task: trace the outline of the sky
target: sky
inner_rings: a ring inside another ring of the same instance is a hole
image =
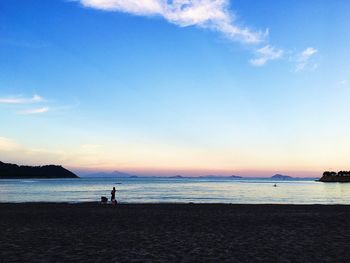
[[[141,175],[221,175],[270,176],[276,172],[295,176],[319,176],[323,170],[349,170],[350,140],[350,2],[346,0],[277,1],[273,0],[172,0],[0,0],[0,161],[33,165],[60,164],[79,173],[116,170]]]

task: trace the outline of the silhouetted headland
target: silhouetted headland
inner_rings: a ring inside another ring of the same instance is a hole
[[[34,179],[57,178],[79,178],[77,175],[61,166],[57,165],[32,166],[20,166],[16,164],[4,163],[0,161],[0,179]]]
[[[350,182],[350,171],[340,171],[337,173],[333,171],[326,171],[322,174],[324,175],[317,181],[326,182]]]

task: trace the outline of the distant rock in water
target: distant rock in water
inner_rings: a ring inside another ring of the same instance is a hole
[[[276,174],[271,177],[269,178],[274,179],[282,180],[289,179],[293,179],[293,177],[285,175],[280,174]]]
[[[350,182],[350,171],[340,171],[337,173],[333,171],[326,171],[322,174],[324,175],[317,181],[324,182]]]
[[[57,178],[80,178],[70,171],[58,165],[33,166],[21,166],[14,164],[4,163],[0,161],[0,179],[34,179]]]

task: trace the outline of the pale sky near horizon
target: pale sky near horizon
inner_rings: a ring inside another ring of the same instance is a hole
[[[317,176],[324,170],[349,170],[350,142],[350,0],[273,1],[233,0],[142,0],[1,0],[0,5],[0,161],[36,165],[51,163],[63,165],[75,171],[108,171],[117,170],[136,174],[159,175],[203,175],[208,174],[256,176],[268,176],[277,172],[297,176]]]

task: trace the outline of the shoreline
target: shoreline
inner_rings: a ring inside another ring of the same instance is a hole
[[[92,205],[117,207],[120,206],[134,206],[132,205],[141,206],[150,206],[157,205],[172,206],[172,205],[176,206],[180,205],[189,206],[232,206],[307,206],[305,207],[312,206],[341,206],[350,207],[350,203],[348,204],[334,203],[335,204],[328,203],[330,204],[312,203],[206,203],[184,202],[148,202],[146,203],[120,202],[116,205],[112,205],[111,203],[103,204],[98,201],[92,201],[82,202],[78,201],[70,202],[56,202],[48,201],[50,202],[40,201],[36,201],[32,202],[31,201],[27,202],[0,202],[0,210],[2,205],[68,205],[77,206]]]
[[[53,205],[57,205],[80,206],[85,206],[92,205],[109,207],[128,206],[233,206],[231,207],[238,206],[278,206],[289,207],[287,206],[295,207],[299,206],[301,207],[305,206],[306,207],[319,206],[323,207],[324,206],[328,206],[332,207],[337,206],[346,207],[350,207],[350,203],[348,204],[341,204],[337,203],[331,204],[318,204],[320,203],[305,204],[297,203],[299,204],[287,203],[289,204],[283,203],[198,203],[186,202],[188,203],[182,202],[171,202],[167,203],[165,202],[143,203],[128,203],[124,202],[113,205],[111,203],[105,204],[101,204],[103,203],[97,201],[85,202],[50,202],[39,201],[37,202],[0,202],[0,207],[6,205],[14,205],[12,206],[21,205],[35,206],[46,205],[50,206]]]

